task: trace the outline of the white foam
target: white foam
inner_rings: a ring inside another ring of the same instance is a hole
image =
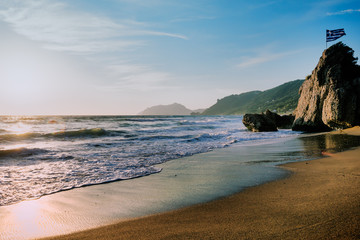
[[[41,196],[68,189],[118,180],[135,178],[159,172],[160,168],[155,167],[155,165],[171,160],[230,146],[247,142],[255,143],[260,141],[293,135],[295,133],[288,131],[283,131],[272,133],[254,133],[246,131],[240,116],[218,117],[199,116],[195,117],[60,117],[55,119],[48,117],[41,117],[13,119],[3,121],[0,116],[1,129],[12,128],[20,122],[30,132],[26,133],[27,138],[15,138],[6,142],[6,147],[11,149],[16,145],[23,144],[27,149],[18,154],[21,158],[9,155],[5,160],[0,161],[0,181],[5,183],[0,185],[0,205],[4,205],[27,199]]]

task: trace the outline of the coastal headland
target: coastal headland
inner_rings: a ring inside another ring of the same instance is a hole
[[[196,205],[173,211],[120,222],[111,225],[67,235],[48,238],[53,240],[68,239],[195,239],[360,239],[360,163],[359,159],[360,147],[351,150],[339,153],[323,152],[324,158],[310,161],[303,161],[282,165],[281,167],[291,171],[290,177],[247,189],[237,194],[206,203]],[[336,132],[330,134],[342,133],[360,136],[360,126],[345,130]]]

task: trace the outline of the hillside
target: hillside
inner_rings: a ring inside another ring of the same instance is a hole
[[[150,107],[139,113],[139,115],[190,115],[193,111],[180,104],[176,103],[172,103],[174,104],[166,105],[159,105],[151,107]]]
[[[250,113],[260,113],[266,111],[266,109],[275,110],[279,113],[283,113],[292,112],[296,108],[299,97],[298,91],[304,80],[297,80],[288,82],[274,88],[264,91],[253,91],[240,94],[236,95],[231,95],[217,101],[217,103],[212,106],[204,111],[202,115],[226,115]]]

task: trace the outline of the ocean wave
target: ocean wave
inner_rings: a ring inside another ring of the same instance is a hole
[[[0,129],[0,133],[4,133],[8,131],[4,129]]]
[[[120,119],[123,121],[134,122],[149,122],[166,121],[172,121],[176,118],[174,117],[165,116],[163,117],[150,117],[146,116],[148,117],[125,118]]]
[[[122,180],[126,180],[145,176],[161,172],[162,168],[151,166],[147,167],[141,167],[120,169],[123,171],[114,171],[110,170],[107,174],[96,172],[92,174],[89,174],[79,171],[68,169],[70,171],[64,171],[68,174],[52,174],[47,178],[43,179],[36,177],[38,173],[36,169],[35,172],[27,172],[28,176],[26,178],[27,180],[25,184],[20,172],[15,181],[8,179],[3,181],[0,187],[0,206],[9,205],[28,199],[35,199],[47,195],[76,188],[107,183]],[[14,173],[11,175],[15,175],[18,173]],[[56,171],[54,168],[52,171]],[[75,177],[76,181],[73,181]]]
[[[215,140],[220,139],[226,137],[226,134],[215,134],[203,133],[186,140],[186,142],[194,142],[208,140]]]
[[[0,150],[0,159],[3,158],[13,158],[22,157],[26,157],[30,156],[44,153],[48,152],[47,150],[43,149],[36,148],[32,149],[24,148],[14,148],[16,149],[12,149]]]
[[[49,117],[33,116],[4,116],[0,117],[0,122],[8,124],[21,123],[26,124],[30,124],[32,125],[40,123],[40,124],[45,122]]]
[[[39,137],[43,134],[30,132],[29,133],[17,134],[6,134],[0,135],[0,143],[3,142],[18,141],[30,139]]]
[[[149,136],[146,136],[138,138],[138,140],[145,141],[151,140],[154,141],[159,140],[163,140],[180,139],[185,139],[193,137],[193,135],[183,135],[179,136],[171,135],[153,135]]]
[[[157,165],[171,160],[213,150],[213,149],[226,147],[237,142],[279,137],[278,133],[254,134],[243,129],[240,117],[166,117],[99,116],[50,116],[52,117],[34,118],[38,122],[27,119],[22,119],[31,123],[22,129],[29,133],[14,134],[13,129],[17,129],[17,124],[0,123],[0,128],[9,131],[0,134],[0,144],[3,148],[0,152],[0,163],[1,167],[0,178],[0,205],[5,205],[18,201],[72,188],[149,175],[160,171]],[[22,122],[19,126],[23,126]]]
[[[205,125],[199,125],[201,126],[192,125],[194,126],[188,125],[183,125],[179,126],[176,126],[172,128],[172,130],[177,131],[191,131],[208,130],[214,130],[218,128],[219,127],[208,125],[209,126]]]
[[[121,124],[120,122],[119,127],[133,127],[140,126],[142,125],[130,123],[126,122],[122,123]]]
[[[84,129],[69,131],[61,131],[50,133],[45,133],[31,132],[20,134],[6,134],[0,135],[0,143],[3,142],[19,141],[24,140],[28,140],[38,138],[49,138],[49,139],[53,138],[55,139],[64,138],[68,139],[69,138],[93,138],[105,136],[119,136],[128,134],[128,132],[127,131],[117,130],[116,131],[106,130],[102,128],[92,128],[90,129]]]
[[[72,138],[91,137],[96,137],[110,135],[111,133],[102,128],[93,128],[91,129],[85,129],[69,131],[61,131],[43,135],[47,137],[66,138]]]

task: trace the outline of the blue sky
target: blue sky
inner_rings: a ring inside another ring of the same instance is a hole
[[[103,0],[71,0],[66,1],[48,0],[0,0],[0,82],[0,114],[136,114],[151,105],[181,103],[191,109],[207,108],[224,96],[255,90],[265,90],[295,79],[303,79],[311,73],[325,47],[325,29],[344,28],[347,35],[339,39],[354,49],[355,55],[360,56],[360,2],[331,0],[317,1],[285,1],[199,0],[195,1],[179,0]]]

